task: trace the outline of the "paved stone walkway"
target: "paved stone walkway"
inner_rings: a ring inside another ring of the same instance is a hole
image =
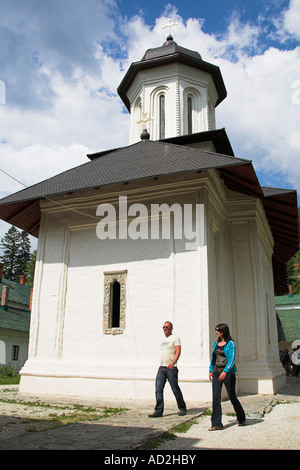
[[[174,402],[166,402],[164,417],[152,419],[148,418],[148,414],[153,412],[154,401],[127,401],[114,403],[114,406],[126,407],[127,411],[95,421],[86,423],[77,423],[34,433],[28,433],[13,438],[5,439],[0,442],[0,450],[100,450],[125,451],[136,449],[150,440],[160,436],[163,432],[172,430],[175,426],[200,416],[210,407],[211,403],[188,403],[188,415],[181,417],[177,415],[178,411]],[[239,397],[248,417],[261,417],[272,409],[272,404],[277,401],[300,401],[300,379],[295,377],[287,378],[287,386],[277,395],[251,395]],[[224,401],[222,405],[223,413],[232,412],[231,402]],[[106,403],[102,406],[112,406]]]

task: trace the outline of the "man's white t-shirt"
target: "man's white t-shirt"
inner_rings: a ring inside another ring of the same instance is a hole
[[[175,346],[179,346],[181,345],[180,338],[177,336],[172,334],[167,337],[166,336],[164,340],[161,344],[161,366],[165,366],[166,367],[173,361],[175,353]]]

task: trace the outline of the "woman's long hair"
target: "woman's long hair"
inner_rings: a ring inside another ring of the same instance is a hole
[[[233,342],[233,339],[230,334],[229,327],[224,323],[219,323],[215,328],[215,329],[220,331],[223,335],[224,341],[229,342],[231,339]]]

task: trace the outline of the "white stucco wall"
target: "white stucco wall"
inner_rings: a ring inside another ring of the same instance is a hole
[[[211,400],[211,385],[208,379],[208,368],[216,323],[225,321],[229,324],[238,346],[238,364],[243,390],[268,390],[273,387],[277,369],[274,361],[276,324],[272,317],[272,274],[270,270],[271,240],[267,224],[256,201],[251,198],[226,191],[216,172],[202,174],[134,184],[124,190],[124,186],[90,191],[65,196],[58,200],[70,209],[47,202],[42,205],[42,222],[35,279],[30,337],[29,358],[21,372],[20,393],[125,398],[154,398],[154,380],[159,363],[160,343],[163,338],[162,325],[167,320],[171,321],[182,342],[182,355],[179,362],[179,376],[182,389],[187,400]],[[96,237],[96,208],[100,203],[109,202],[116,204],[121,193],[128,195],[128,203],[145,202],[149,205],[154,202],[203,204],[204,210],[201,220],[201,235],[196,251],[186,251],[184,240],[102,240]],[[123,334],[105,335],[103,330],[104,272],[126,270],[126,325]],[[266,291],[269,296],[269,316],[266,320]],[[166,397],[172,396],[167,386]]]
[[[43,211],[43,220],[34,290],[29,354],[29,359],[22,372],[20,392],[24,393],[41,388],[48,393],[58,393],[62,384],[61,393],[70,393],[68,378],[73,377],[83,381],[76,392],[80,395],[86,393],[86,377],[94,381],[93,394],[110,396],[124,394],[134,398],[141,388],[143,396],[154,397],[154,381],[160,358],[160,343],[163,337],[162,326],[165,320],[174,322],[174,333],[179,334],[182,342],[182,356],[180,360],[180,377],[186,383],[207,379],[208,339],[206,334],[208,319],[207,303],[206,250],[205,244],[194,251],[185,251],[185,240],[150,240],[99,240],[96,235],[96,222],[77,213],[69,212],[46,202]],[[126,326],[122,335],[104,335],[103,329],[104,272],[126,269]],[[174,186],[171,191],[169,185],[155,190],[148,201],[167,202],[196,203],[199,192],[192,181],[187,187]],[[92,215],[96,213],[98,198],[94,198],[85,210]],[[52,387],[43,380],[40,376],[52,377]],[[140,200],[142,194],[138,193],[138,200],[134,193],[132,201]],[[116,202],[115,195],[105,200]],[[84,203],[84,197],[76,203]],[[72,199],[70,206],[75,205]],[[116,386],[116,380],[121,382]]]
[[[273,281],[272,261],[273,241],[269,225],[260,201],[250,197],[226,190],[215,180],[215,196],[210,199],[208,210],[208,257],[210,332],[214,337],[214,329],[217,323],[226,323],[231,326],[230,330],[237,347],[237,359],[239,390],[243,392],[254,393],[272,393],[285,384],[285,379],[278,357],[278,345]]]

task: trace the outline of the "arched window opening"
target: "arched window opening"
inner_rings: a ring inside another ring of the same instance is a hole
[[[159,97],[159,115],[160,129],[159,131],[160,139],[164,139],[165,137],[165,95],[163,94],[162,93]]]
[[[120,283],[116,280],[111,286],[111,328],[119,328],[120,324]]]
[[[127,270],[116,271],[104,272],[104,291],[103,326],[103,331],[106,335],[110,334],[115,335],[121,334],[124,332],[126,324],[126,284]]]
[[[196,88],[192,87],[185,87],[183,94],[183,109],[184,113],[183,118],[183,130],[186,135],[190,135],[204,130],[202,125],[203,115],[203,110],[201,94]]]
[[[191,96],[189,96],[187,100],[188,119],[188,135],[191,135],[193,131],[192,112],[193,114],[193,104]]]

